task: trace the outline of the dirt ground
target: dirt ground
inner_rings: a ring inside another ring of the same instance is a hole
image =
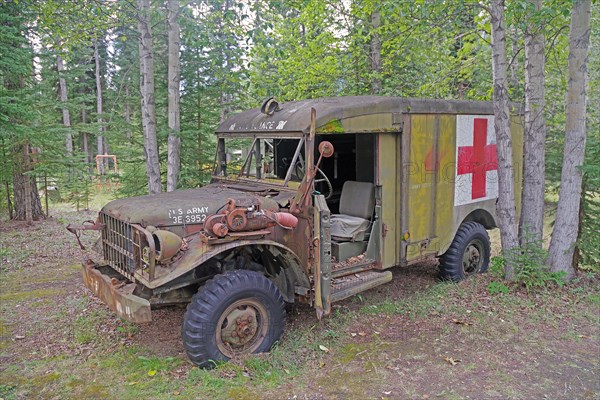
[[[93,255],[94,232],[82,237],[89,250],[79,250],[74,237],[63,228],[69,223],[95,218],[95,213],[57,210],[53,218],[32,225],[0,223],[0,399],[53,398],[113,398],[366,399],[600,399],[600,278],[584,273],[572,284],[529,292],[509,284],[508,293],[494,292],[489,283],[500,280],[491,273],[457,284],[437,282],[437,263],[427,263],[406,269],[394,268],[392,282],[334,305],[332,317],[319,323],[310,306],[295,306],[289,311],[285,335],[271,354],[248,357],[207,371],[194,367],[187,361],[179,333],[185,309],[177,307],[156,310],[153,323],[134,325],[116,318],[82,285],[78,263],[87,255]]]

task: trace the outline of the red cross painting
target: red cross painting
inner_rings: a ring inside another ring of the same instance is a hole
[[[455,205],[461,205],[494,198],[498,196],[497,177],[497,158],[495,136],[493,125],[493,116],[464,116],[457,116],[456,176],[455,187]]]

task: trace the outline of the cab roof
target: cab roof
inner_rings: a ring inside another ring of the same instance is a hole
[[[307,133],[310,128],[310,108],[316,108],[316,129],[318,133],[327,133],[392,132],[401,130],[402,114],[410,113],[423,114],[465,114],[488,115],[494,114],[492,102],[477,101],[425,99],[373,96],[349,96],[347,97],[333,97],[287,102],[279,104],[278,110],[269,115],[261,112],[261,108],[250,109],[235,115],[222,122],[216,130],[216,134],[223,135],[230,133],[293,133]]]

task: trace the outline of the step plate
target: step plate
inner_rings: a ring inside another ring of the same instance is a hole
[[[339,278],[347,275],[351,275],[362,272],[370,270],[375,268],[376,264],[373,260],[368,260],[355,264],[349,265],[345,265],[341,263],[334,264],[332,268],[332,278]]]
[[[371,271],[367,271],[335,279],[332,284],[331,303],[342,300],[364,291],[391,281],[392,279],[392,273],[389,271],[379,272]]]

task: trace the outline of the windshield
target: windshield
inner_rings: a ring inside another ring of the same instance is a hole
[[[251,137],[246,137],[233,137],[219,138],[214,175],[218,177],[225,177],[237,179],[268,180],[277,183],[300,182],[303,176],[304,166],[303,149],[304,139],[300,137],[296,138],[285,138]]]

